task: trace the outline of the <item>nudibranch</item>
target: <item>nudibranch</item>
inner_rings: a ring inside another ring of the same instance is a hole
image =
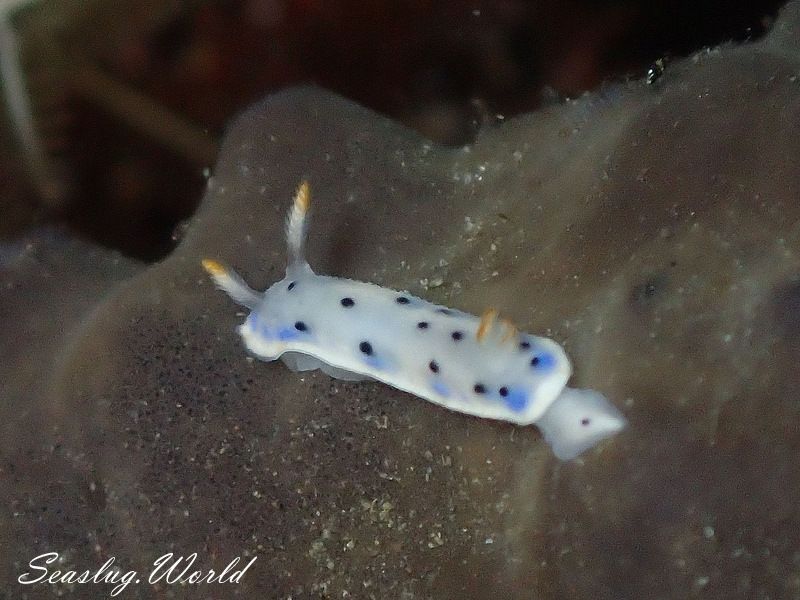
[[[320,370],[333,377],[348,380],[374,379],[452,410],[484,418],[503,420],[520,425],[537,424],[558,458],[568,461],[626,426],[626,418],[599,392],[565,387],[573,369],[562,347],[552,340],[518,331],[510,322],[498,318],[498,312],[490,308],[480,317],[431,303],[410,294],[368,283],[315,274],[303,256],[311,194],[306,181],[298,187],[286,224],[288,263],[285,277],[261,293],[250,288],[237,273],[208,258],[201,262],[218,287],[251,313],[238,329],[247,349],[261,360],[273,361],[279,358],[293,371]]]

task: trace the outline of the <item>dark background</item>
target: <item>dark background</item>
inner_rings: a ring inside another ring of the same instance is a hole
[[[713,45],[760,36],[769,26],[780,2],[659,1],[503,0],[496,2],[463,1],[263,0],[197,2],[78,3],[45,2],[24,5],[10,16],[20,39],[23,71],[47,168],[34,173],[27,169],[13,120],[2,128],[0,208],[4,214],[0,232],[6,239],[41,221],[65,223],[93,241],[149,261],[166,255],[180,239],[184,221],[196,208],[227,122],[248,104],[280,88],[306,82],[316,83],[400,121],[442,144],[467,144],[481,127],[626,78],[642,78],[660,59],[668,69],[670,59]]]

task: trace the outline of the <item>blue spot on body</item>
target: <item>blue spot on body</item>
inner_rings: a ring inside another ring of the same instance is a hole
[[[546,371],[552,369],[556,364],[556,358],[551,354],[542,351],[541,353],[535,354],[531,360],[531,366],[540,371]]]
[[[278,330],[278,339],[282,341],[289,341],[295,339],[297,339],[300,335],[296,329],[288,327],[283,327]]]
[[[269,325],[261,320],[256,313],[251,313],[246,320],[246,324],[250,331],[252,333],[263,339],[267,339],[268,340],[274,337],[274,331],[270,329]]]
[[[521,412],[528,406],[528,395],[522,390],[511,389],[506,397],[502,398],[508,407],[510,409],[514,412]]]
[[[267,342],[272,342],[277,336],[280,339],[286,339],[280,336],[283,334],[283,330],[277,331],[266,321],[260,318],[257,314],[253,312],[246,318],[244,325],[249,331],[252,334],[261,340]]]
[[[446,397],[450,395],[450,391],[448,387],[442,382],[437,380],[433,382],[432,387],[433,391],[441,396]]]
[[[365,363],[369,366],[374,368],[378,370],[385,370],[386,366],[386,362],[383,360],[373,355],[368,356],[364,355],[362,358]]]

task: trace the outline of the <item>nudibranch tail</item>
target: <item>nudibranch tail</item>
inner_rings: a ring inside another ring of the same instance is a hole
[[[224,291],[238,304],[252,310],[260,304],[264,295],[250,288],[236,272],[228,269],[217,261],[210,259],[203,259],[201,263],[206,272],[210,275],[218,288]]]
[[[310,207],[310,188],[307,181],[302,181],[295,194],[293,204],[288,216],[286,226],[286,231],[288,250],[288,269],[305,266],[307,264],[305,260],[304,253],[306,234],[306,217]]]
[[[576,389],[566,387],[536,423],[558,458],[562,460],[570,460],[596,445],[601,441],[618,433],[627,426],[627,421],[623,414],[600,393],[594,390]]]

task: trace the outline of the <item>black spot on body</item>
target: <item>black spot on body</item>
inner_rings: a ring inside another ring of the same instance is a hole
[[[584,426],[588,426],[590,423],[590,419],[588,418],[583,418],[581,421],[581,425]]]
[[[439,368],[438,364],[434,361],[430,361],[429,366],[430,370],[435,373],[439,373]]]
[[[453,315],[453,311],[449,309],[445,308],[437,308],[436,312],[444,315],[451,316]]]
[[[422,321],[417,323],[417,328],[422,329],[426,329],[429,327],[429,323],[424,321]]]
[[[295,329],[299,331],[307,331],[307,327],[305,323],[301,321],[297,321],[294,325]]]
[[[340,302],[343,307],[348,308],[352,307],[355,303],[353,299],[348,297],[344,297],[346,298],[342,298]]]
[[[368,356],[372,355],[373,353],[373,349],[370,343],[366,341],[362,341],[359,345],[359,348],[361,352]]]
[[[540,360],[538,356],[534,356],[531,360],[530,362],[531,366],[535,367],[539,364]]]
[[[463,337],[463,332],[459,331],[456,331],[452,332],[451,336],[454,341],[460,341]]]
[[[519,346],[521,350],[526,350],[530,349],[531,345],[528,341],[524,341],[520,342]]]
[[[483,394],[487,391],[484,385],[480,383],[478,383],[474,385],[474,392],[478,394]]]
[[[289,291],[293,290],[297,282],[293,281],[288,284],[287,289]]]
[[[502,397],[506,397],[508,395],[509,391],[507,387],[505,386],[504,386],[499,389],[499,393]]]
[[[395,299],[398,304],[405,305],[409,304],[410,302],[409,298],[404,296],[400,296]]]

